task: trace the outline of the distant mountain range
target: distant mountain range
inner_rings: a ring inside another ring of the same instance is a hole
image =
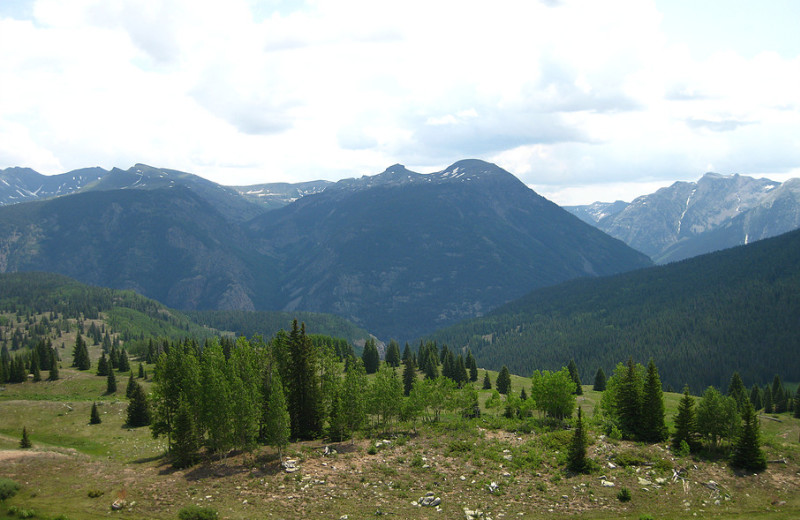
[[[660,369],[662,382],[678,391],[687,383],[696,395],[712,384],[725,390],[734,371],[738,371],[747,385],[769,383],[777,373],[785,380],[794,381],[800,370],[800,359],[797,355],[800,332],[800,229],[775,237],[678,262],[602,278],[578,280],[536,290],[485,315],[442,329],[425,339],[447,344],[453,349],[471,348],[479,365],[494,370],[506,365],[513,374],[528,375],[535,369],[558,369],[575,359],[584,385],[592,382],[599,367],[610,377],[615,365],[630,358],[645,365],[651,357]]]
[[[590,205],[565,207],[568,211],[649,256],[659,264],[685,259],[705,253],[744,244],[800,228],[800,179],[793,179],[783,183],[737,175],[725,176],[708,172],[698,182],[677,182],[652,194],[642,196],[629,203],[619,201],[612,203],[597,202]]]
[[[574,217],[529,189],[510,173],[483,161],[467,160],[434,174],[417,174],[397,165],[378,175],[325,184],[280,188],[224,187],[190,174],[138,165],[128,170],[80,170],[59,176],[51,185],[31,170],[11,169],[0,172],[3,200],[11,202],[0,208],[0,272],[36,270],[62,273],[87,283],[134,290],[177,309],[253,309],[330,312],[351,320],[382,338],[409,339],[464,318],[480,315],[535,288],[578,277],[607,275],[650,265],[650,259]],[[272,211],[264,201],[282,199],[288,204]]]

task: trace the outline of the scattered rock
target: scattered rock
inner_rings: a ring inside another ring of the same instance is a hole
[[[609,461],[607,464],[608,468],[611,469],[615,469],[618,467],[615,464]]]
[[[438,506],[441,502],[441,497],[435,497],[434,492],[428,492],[425,496],[420,498],[418,501],[419,505],[427,507],[434,507]]]
[[[656,484],[661,485],[666,485],[668,479],[661,477],[655,479]]]
[[[470,510],[464,507],[465,520],[492,520],[491,517],[482,511],[478,510]]]
[[[285,459],[282,464],[286,473],[293,473],[297,471],[298,471],[297,460],[291,459]]]
[[[487,487],[488,491],[493,494],[499,492],[499,486],[496,482],[492,481]]]
[[[126,500],[122,499],[117,499],[112,503],[111,508],[112,510],[117,511],[118,511],[124,508],[127,504]]]
[[[640,477],[638,477],[638,484],[641,486],[651,486],[653,483],[650,481],[644,478]]]
[[[602,480],[600,484],[604,487],[615,487],[615,483],[606,480]]]

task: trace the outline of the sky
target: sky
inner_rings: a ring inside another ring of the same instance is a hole
[[[92,166],[128,168],[136,163],[191,172],[227,186],[376,175],[397,162],[423,174],[438,171],[459,160],[474,157],[498,164],[559,205],[632,199],[678,180],[696,180],[709,171],[765,177],[780,181],[800,175],[800,2],[793,0],[742,1],[632,0],[365,1],[229,0],[0,0],[0,169],[22,165],[50,175]]]

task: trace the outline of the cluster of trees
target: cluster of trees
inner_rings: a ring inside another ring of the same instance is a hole
[[[34,382],[41,381],[43,377],[41,373],[44,369],[49,371],[48,380],[59,380],[59,355],[57,351],[49,340],[40,340],[33,349],[20,351],[13,355],[5,345],[0,348],[0,384],[7,383],[21,383],[28,380],[30,374]]]

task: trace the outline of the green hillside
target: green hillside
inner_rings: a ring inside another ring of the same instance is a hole
[[[535,291],[481,318],[466,321],[438,332],[430,338],[456,347],[469,346],[480,365],[496,369],[506,364],[513,373],[528,375],[535,368],[558,368],[574,358],[580,370],[582,381],[591,381],[596,370],[601,367],[609,374],[617,361],[631,357],[645,364],[651,356],[662,370],[664,384],[679,389],[687,382],[696,392],[711,384],[726,388],[731,374],[739,370],[746,385],[767,383],[778,373],[785,380],[796,381],[800,372],[800,360],[797,355],[800,333],[800,232],[793,232],[778,237],[680,262],[599,279],[582,279]]]

